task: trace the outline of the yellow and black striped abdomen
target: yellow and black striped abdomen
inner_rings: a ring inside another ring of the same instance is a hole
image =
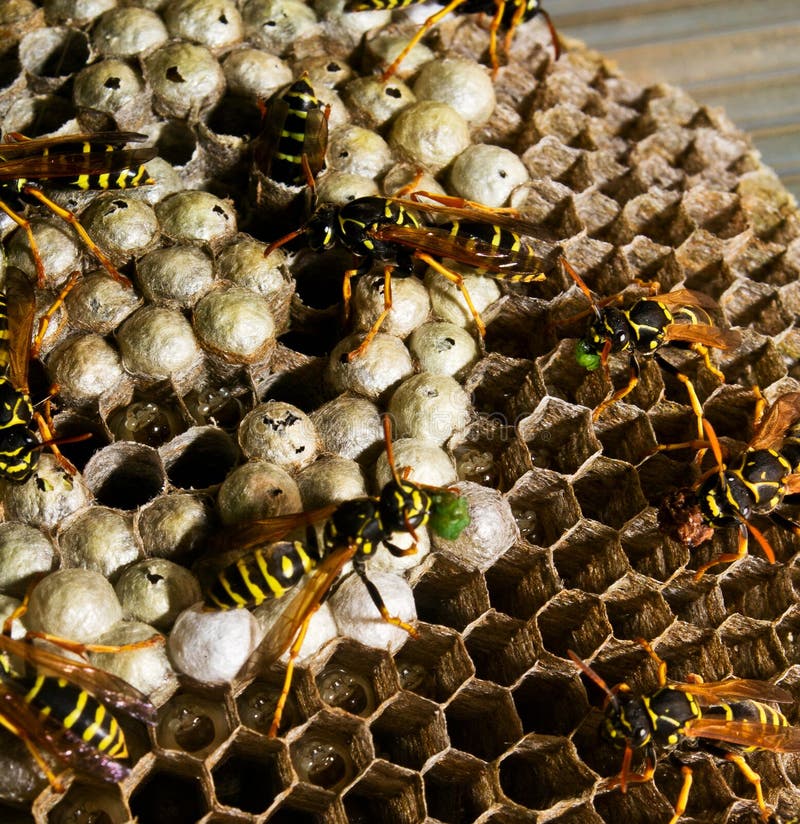
[[[727,702],[702,708],[702,718],[717,718],[726,720],[757,724],[778,729],[789,726],[788,720],[781,712],[766,704],[753,700],[744,700],[733,702]],[[751,751],[763,749],[757,745],[743,747],[743,751]]]
[[[230,609],[257,606],[267,600],[281,597],[318,564],[319,558],[300,541],[283,541],[249,553],[222,570],[205,592],[206,605],[215,609]]]
[[[91,747],[112,758],[119,759],[127,757],[128,752],[123,732],[115,718],[95,697],[64,679],[38,674],[31,678],[18,679],[27,689],[23,699],[41,717],[59,724]]]

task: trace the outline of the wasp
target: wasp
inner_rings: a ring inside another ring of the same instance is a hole
[[[495,210],[474,202],[415,191],[410,198],[367,196],[339,205],[321,204],[304,226],[275,241],[266,248],[265,255],[302,234],[313,251],[325,251],[339,244],[361,259],[360,265],[344,272],[343,289],[345,315],[349,313],[353,277],[367,272],[376,261],[384,264],[384,308],[358,348],[348,354],[351,361],[365,352],[392,307],[391,279],[393,275],[403,277],[413,274],[415,261],[422,261],[459,288],[483,338],[486,329],[460,274],[441,262],[444,258],[473,267],[481,274],[512,282],[530,282],[544,280],[562,258],[560,246],[542,237],[538,227],[517,218],[512,210]],[[436,199],[436,203],[422,202],[422,197]],[[444,221],[439,223],[425,222],[424,218]]]
[[[417,45],[430,29],[451,13],[462,14],[493,14],[490,30],[489,54],[494,77],[499,69],[499,61],[497,51],[497,35],[500,30],[506,30],[504,45],[506,53],[509,51],[514,33],[519,25],[540,15],[544,18],[549,30],[556,60],[560,57],[561,49],[557,33],[548,13],[541,5],[540,0],[451,0],[444,7],[430,16],[389,66],[383,73],[381,78],[384,83],[391,78],[412,49]],[[345,11],[390,10],[404,8],[424,1],[422,0],[346,0]]]
[[[7,133],[6,142],[0,143],[0,192],[7,192],[22,199],[41,203],[50,211],[73,227],[87,247],[115,280],[129,286],[129,280],[121,275],[106,254],[95,244],[74,213],[58,205],[45,192],[43,188],[93,190],[124,189],[152,183],[143,164],[155,156],[157,150],[151,147],[123,148],[126,143],[144,141],[147,136],[131,132],[112,131],[92,134],[77,134],[31,139],[17,133]],[[26,232],[36,270],[39,288],[44,285],[45,275],[43,263],[29,221],[0,198],[0,209]]]
[[[262,131],[253,142],[252,150],[253,166],[260,172],[274,181],[289,186],[314,185],[315,178],[325,167],[325,157],[328,139],[328,120],[330,109],[319,102],[306,74],[299,79],[275,93],[267,102],[265,106]]]
[[[0,296],[0,477],[15,483],[25,483],[37,469],[40,450],[48,445],[58,461],[71,475],[78,471],[60,452],[57,445],[87,438],[89,434],[67,438],[55,439],[52,434],[52,425],[48,412],[44,415],[34,410],[31,400],[28,382],[32,330],[35,310],[35,297],[32,285],[23,273],[15,269],[9,269],[6,274],[6,285]],[[43,441],[38,441],[35,434],[38,429]]]
[[[355,499],[308,512],[295,513],[243,524],[224,537],[223,543],[251,551],[220,571],[204,594],[208,608],[225,609],[256,606],[270,599],[281,599],[294,589],[295,596],[288,599],[275,627],[269,632],[247,667],[249,673],[274,662],[289,648],[290,658],[284,683],[269,733],[271,738],[277,734],[284,705],[290,688],[295,660],[299,653],[310,619],[325,599],[346,564],[350,561],[383,619],[416,637],[416,631],[411,625],[390,614],[377,588],[367,575],[366,563],[382,542],[396,558],[416,552],[417,529],[425,524],[445,539],[455,539],[470,522],[466,502],[452,490],[413,483],[397,472],[394,462],[389,419],[384,417],[384,432],[392,480],[385,485],[379,496]],[[392,536],[400,531],[409,534],[415,543],[405,550],[393,543]],[[306,541],[281,541],[288,533],[301,526],[306,526]],[[316,537],[315,524],[324,523],[321,543]]]
[[[698,422],[698,436],[702,438],[702,408],[691,380],[661,356],[658,350],[669,344],[686,345],[701,356],[707,369],[723,382],[725,377],[710,360],[709,347],[724,350],[733,349],[740,341],[740,335],[732,330],[724,330],[712,324],[709,311],[717,307],[713,299],[701,293],[683,289],[639,299],[627,309],[598,304],[585,283],[565,259],[564,267],[590,302],[593,318],[584,337],[577,341],[575,355],[578,364],[589,371],[602,367],[610,383],[609,355],[621,352],[629,353],[629,379],[625,386],[613,392],[593,410],[593,420],[597,420],[609,407],[629,394],[639,382],[640,368],[638,357],[654,357],[660,366],[676,376],[686,387],[692,408]]]
[[[763,798],[760,776],[746,763],[743,753],[758,750],[778,752],[800,752],[800,728],[791,726],[784,714],[763,702],[792,703],[794,699],[790,693],[768,682],[732,678],[716,682],[703,682],[699,676],[690,676],[689,683],[667,682],[667,665],[644,639],[637,639],[658,666],[658,688],[649,695],[634,695],[630,687],[624,682],[610,689],[599,675],[569,649],[568,654],[577,667],[605,692],[605,715],[601,733],[606,740],[625,748],[621,772],[604,785],[610,789],[617,787],[624,793],[629,783],[642,783],[653,779],[659,750],[673,750],[684,742],[693,741],[712,753],[736,765],[755,789],[757,802],[765,822],[770,814]],[[692,770],[685,764],[682,768],[683,784],[669,824],[675,824],[685,812],[692,782]],[[645,767],[642,773],[630,772],[634,751],[644,750]]]
[[[775,563],[775,554],[767,539],[749,520],[754,514],[763,515],[796,534],[800,534],[800,526],[776,511],[786,496],[800,492],[800,393],[788,393],[780,397],[768,409],[758,391],[753,438],[736,458],[724,461],[720,444],[713,427],[707,419],[702,419],[706,440],[671,445],[670,449],[691,446],[711,449],[717,466],[702,477],[694,489],[677,491],[666,497],[659,510],[659,522],[662,530],[689,546],[697,546],[711,536],[714,529],[735,526],[739,529],[737,553],[722,554],[700,567],[696,574],[697,580],[710,568],[718,564],[739,560],[748,553],[748,533],[753,536],[771,563]]]
[[[64,787],[45,759],[45,753],[72,770],[108,782],[121,782],[130,772],[124,761],[129,755],[124,733],[113,713],[118,710],[149,725],[156,722],[156,710],[147,697],[119,677],[78,660],[68,658],[32,644],[33,638],[42,638],[75,653],[96,652],[116,652],[150,646],[164,641],[161,635],[123,646],[84,645],[43,633],[28,632],[25,641],[10,638],[11,623],[27,609],[27,595],[21,606],[5,621],[0,639],[0,724],[22,740],[55,791],[63,793]]]

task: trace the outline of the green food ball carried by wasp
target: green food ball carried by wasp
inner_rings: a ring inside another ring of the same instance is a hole
[[[408,54],[430,29],[451,13],[460,14],[483,14],[492,15],[489,50],[490,60],[494,74],[498,72],[499,64],[497,49],[497,35],[500,30],[506,31],[504,47],[508,54],[515,30],[519,25],[539,15],[543,16],[549,30],[556,60],[560,57],[561,50],[557,33],[547,12],[541,5],[540,0],[451,0],[444,7],[428,17],[416,33],[381,76],[384,82],[392,77]],[[393,9],[404,8],[424,1],[422,0],[346,0],[345,11],[362,11],[380,9]]]
[[[800,531],[800,526],[776,510],[787,495],[800,493],[800,392],[783,394],[766,410],[763,397],[757,391],[756,419],[752,438],[742,452],[725,460],[713,426],[706,418],[702,419],[706,440],[684,444],[672,444],[670,448],[688,446],[711,449],[717,465],[694,487],[675,490],[666,496],[659,509],[659,524],[662,531],[690,547],[697,546],[712,536],[714,530],[734,527],[738,529],[738,552],[723,554],[702,565],[695,574],[698,579],[710,568],[718,564],[739,560],[748,553],[748,535],[753,536],[771,564],[776,560],[774,551],[764,535],[751,521],[752,516],[761,515],[796,534]]]
[[[601,734],[606,741],[625,748],[622,768],[618,776],[605,780],[603,789],[619,788],[624,794],[629,784],[648,782],[653,778],[659,751],[679,751],[684,742],[692,742],[710,754],[735,764],[754,787],[762,818],[766,821],[769,814],[763,795],[760,778],[744,759],[744,753],[755,750],[767,750],[775,752],[800,752],[800,728],[791,726],[783,713],[764,702],[793,703],[793,695],[771,683],[733,678],[721,681],[704,683],[697,675],[688,683],[667,682],[667,667],[645,640],[638,640],[658,667],[658,688],[650,694],[635,695],[625,682],[610,689],[601,677],[569,649],[568,655],[580,671],[605,692],[605,713]],[[676,824],[686,810],[692,781],[692,770],[688,765],[682,765],[683,783],[669,824]],[[640,773],[630,771],[634,754],[644,751],[645,769]]]
[[[310,249],[321,252],[340,245],[358,258],[358,265],[343,273],[343,292],[346,320],[349,315],[352,278],[369,271],[374,263],[382,263],[384,275],[384,308],[360,345],[347,356],[350,361],[364,353],[382,325],[392,306],[391,277],[412,275],[416,261],[425,263],[460,289],[482,337],[485,333],[485,326],[464,284],[463,276],[441,262],[446,258],[472,267],[482,275],[512,282],[530,282],[544,280],[562,258],[558,245],[543,237],[538,227],[498,210],[461,199],[413,191],[409,198],[361,197],[339,206],[322,204],[305,225],[270,244],[265,251],[265,255],[303,234]],[[422,196],[435,202],[421,202]],[[437,219],[445,221],[441,223],[425,222]]]
[[[685,386],[698,422],[698,436],[702,437],[701,421],[702,409],[691,380],[661,356],[658,350],[669,344],[689,347],[701,356],[707,369],[723,382],[725,376],[711,363],[708,347],[729,351],[740,343],[740,335],[735,331],[722,329],[712,324],[709,312],[717,307],[713,299],[701,293],[683,289],[639,299],[628,308],[621,308],[597,302],[586,284],[567,261],[563,260],[564,268],[591,303],[592,318],[586,333],[576,344],[575,355],[577,363],[590,372],[602,367],[610,384],[609,355],[617,353],[629,353],[629,379],[626,385],[610,394],[593,410],[593,420],[597,420],[612,405],[628,395],[638,384],[640,372],[639,357],[654,357],[661,367],[675,375]]]

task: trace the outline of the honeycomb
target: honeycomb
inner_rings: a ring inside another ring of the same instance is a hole
[[[379,417],[398,383],[442,353],[431,341],[403,343],[403,318],[388,321],[358,375],[336,366],[357,338],[342,343],[337,304],[347,258],[336,253],[265,265],[262,245],[303,222],[303,199],[249,173],[246,151],[260,121],[255,101],[307,70],[331,111],[330,168],[318,195],[344,200],[404,182],[422,165],[451,194],[476,190],[511,203],[562,243],[566,257],[599,296],[627,290],[636,278],[703,291],[718,301],[725,323],[742,329],[742,345],[719,357],[725,385],[677,350],[667,357],[693,379],[708,418],[728,445],[748,441],[755,383],[771,398],[798,389],[800,218],[795,203],[726,115],[665,84],[641,88],[575,41],[556,62],[542,21],[522,25],[492,89],[472,63],[486,53],[487,30],[477,16],[449,17],[427,39],[437,55],[463,59],[428,64],[426,84],[403,81],[433,54],[419,51],[385,89],[369,78],[383,47],[373,26],[403,42],[419,22],[378,12],[340,18],[341,4],[290,0],[189,0],[140,3],[9,0],[0,9],[2,133],[126,129],[147,133],[162,159],[148,163],[155,185],[81,199],[73,193],[58,194],[136,285],[127,290],[109,278],[61,224],[37,209],[31,215],[47,272],[46,308],[73,268],[86,271],[44,340],[42,386],[59,381],[58,433],[92,432],[93,439],[64,448],[82,473],[70,480],[43,454],[39,472],[25,487],[3,488],[2,594],[13,605],[34,571],[88,569],[115,584],[119,598],[169,580],[169,603],[126,615],[169,633],[181,609],[199,599],[196,573],[219,526],[263,514],[264,497],[280,497],[284,512],[361,494],[381,450]],[[693,569],[736,544],[730,529],[693,552],[660,534],[655,513],[663,495],[691,477],[688,452],[653,453],[654,446],[692,437],[694,422],[682,384],[647,360],[638,387],[593,425],[590,412],[611,389],[601,374],[584,372],[574,361],[574,336],[558,324],[586,307],[572,281],[556,272],[545,283],[497,288],[485,278],[469,282],[489,331],[478,349],[470,318],[437,279],[409,280],[418,312],[444,321],[435,333],[462,357],[447,375],[465,398],[443,440],[451,457],[434,483],[462,482],[481,502],[479,553],[474,558],[443,541],[408,571],[420,636],[390,651],[374,627],[361,639],[335,635],[297,670],[278,739],[265,736],[284,671],[281,663],[243,681],[220,669],[221,686],[178,677],[162,656],[152,677],[130,671],[161,708],[155,729],[124,722],[135,766],[122,785],[102,787],[74,774],[62,796],[48,788],[15,738],[4,731],[3,822],[364,822],[630,824],[668,821],[681,783],[679,764],[664,757],[653,781],[621,793],[602,784],[619,770],[621,753],[598,740],[601,696],[579,678],[566,650],[594,663],[606,681],[646,692],[657,684],[654,668],[634,639],[650,638],[675,677],[772,679],[800,698],[798,539],[773,525],[765,529],[779,561],[770,565],[756,548],[745,560],[694,581]],[[697,751],[684,755],[695,771],[689,819],[733,824],[760,820],[751,787],[734,767]],[[258,445],[245,445],[239,424],[258,403],[287,403],[310,418],[311,446],[268,474],[259,470]],[[461,83],[475,90],[441,148],[449,157],[419,159],[396,124],[417,98],[433,111],[438,81],[452,106]],[[760,752],[748,756],[780,821],[800,811],[800,756]],[[8,220],[1,225],[9,264],[33,273],[24,235]],[[363,277],[358,287],[366,329],[383,280]],[[612,358],[616,386],[625,381],[625,358]],[[248,335],[227,334],[246,311]],[[505,523],[510,535],[493,545],[494,524]],[[484,144],[495,148],[470,165],[468,154]],[[23,572],[6,560],[22,546]],[[796,705],[785,707],[790,722],[800,723]],[[464,154],[458,179],[450,161]]]

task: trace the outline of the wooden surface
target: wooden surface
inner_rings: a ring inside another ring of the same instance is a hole
[[[547,6],[560,32],[581,39],[616,62],[624,73],[640,83],[668,82],[686,89],[701,103],[724,107],[732,121],[752,136],[766,164],[775,169],[794,196],[800,201],[800,0],[607,0],[549,0]]]

